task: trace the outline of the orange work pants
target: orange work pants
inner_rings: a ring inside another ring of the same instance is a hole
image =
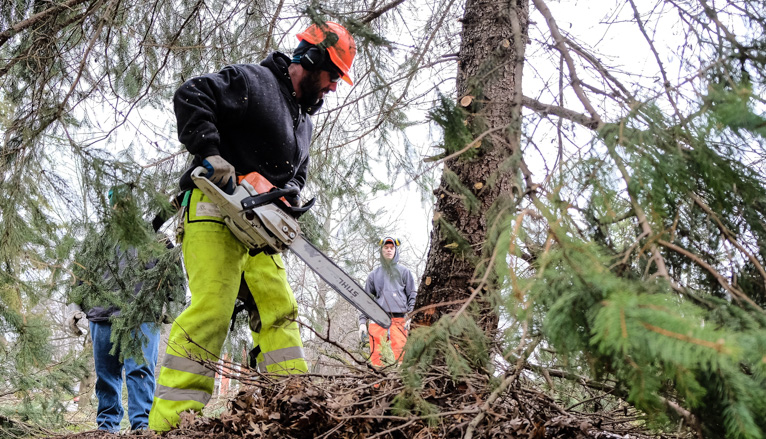
[[[383,366],[380,357],[381,343],[385,341],[390,341],[392,351],[395,359],[401,364],[403,353],[403,349],[407,339],[408,333],[404,326],[406,321],[406,318],[392,318],[392,323],[389,329],[384,328],[371,321],[368,328],[370,341],[371,354],[370,361],[375,366]]]

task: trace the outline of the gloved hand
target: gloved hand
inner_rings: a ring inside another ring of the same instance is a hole
[[[86,314],[82,310],[80,306],[74,303],[68,305],[65,314],[66,317],[65,326],[73,335],[78,336],[82,335],[83,333],[79,326],[80,325],[86,323]]]
[[[222,189],[228,194],[233,194],[236,183],[235,182],[235,171],[234,167],[219,155],[213,155],[207,157],[203,160],[202,164],[208,171],[205,177]]]
[[[292,194],[292,193],[284,196],[285,200],[286,200],[290,203],[291,207],[300,207],[300,197],[299,199],[300,188],[297,183],[292,180],[285,184],[284,189],[294,189],[296,193]]]
[[[363,323],[359,325],[359,327],[358,331],[360,338],[360,340],[362,344],[367,344],[369,341],[369,335],[366,323]]]
[[[411,317],[409,316],[407,316],[404,325],[404,329],[408,331],[408,332],[410,331],[411,321]]]

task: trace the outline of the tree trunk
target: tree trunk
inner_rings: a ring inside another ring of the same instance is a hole
[[[460,308],[476,289],[480,313],[480,325],[490,332],[497,327],[498,317],[492,305],[491,294],[497,291],[498,275],[488,268],[496,241],[494,211],[506,215],[513,213],[514,201],[520,198],[521,186],[519,177],[521,90],[521,74],[527,37],[529,0],[513,0],[509,2],[487,2],[468,0],[465,7],[457,83],[457,101],[466,111],[466,124],[475,139],[483,136],[472,149],[474,155],[469,158],[464,154],[445,160],[441,184],[434,192],[437,198],[429,255],[421,283],[416,308],[426,308],[416,316],[416,323],[431,325],[443,315]],[[464,201],[466,189],[476,197],[479,207],[469,211]]]

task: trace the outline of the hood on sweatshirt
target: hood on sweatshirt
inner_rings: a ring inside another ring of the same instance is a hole
[[[383,266],[389,266],[396,265],[399,260],[399,245],[401,244],[398,239],[387,236],[379,241],[380,251],[380,261]],[[387,244],[393,244],[395,252],[394,257],[390,260],[386,259],[383,255],[383,247]]]

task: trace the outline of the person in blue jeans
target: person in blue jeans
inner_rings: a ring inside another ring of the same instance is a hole
[[[95,391],[98,399],[97,420],[98,429],[113,432],[119,431],[124,412],[122,405],[123,371],[128,394],[128,413],[131,430],[146,430],[148,423],[148,415],[151,408],[155,386],[155,369],[158,356],[160,333],[158,325],[151,323],[141,324],[140,332],[147,338],[142,342],[143,360],[142,365],[132,358],[126,358],[123,362],[119,360],[119,352],[115,355],[110,354],[112,347],[111,336],[112,328],[110,323],[89,321],[89,325],[93,346],[95,369],[97,377]]]
[[[141,345],[142,359],[130,358],[119,345],[113,354],[113,321],[121,317],[121,305],[133,305],[136,300],[145,300],[147,295],[155,295],[159,288],[155,285],[148,286],[143,292],[144,282],[136,279],[142,277],[141,273],[152,269],[157,264],[157,259],[141,262],[146,259],[135,247],[117,245],[109,241],[109,232],[103,231],[85,240],[83,251],[77,259],[75,274],[77,278],[76,285],[69,293],[70,303],[67,308],[67,327],[76,335],[81,335],[80,326],[87,320],[93,347],[96,378],[95,391],[98,401],[96,422],[98,429],[116,433],[120,431],[120,424],[124,416],[122,403],[123,373],[128,395],[128,415],[131,431],[146,430],[155,390],[155,371],[159,349],[161,316],[151,312],[146,317],[146,321],[130,333],[132,338],[139,338]],[[118,209],[120,204],[113,188],[109,198],[113,209]],[[164,242],[168,249],[174,247],[168,242]]]

